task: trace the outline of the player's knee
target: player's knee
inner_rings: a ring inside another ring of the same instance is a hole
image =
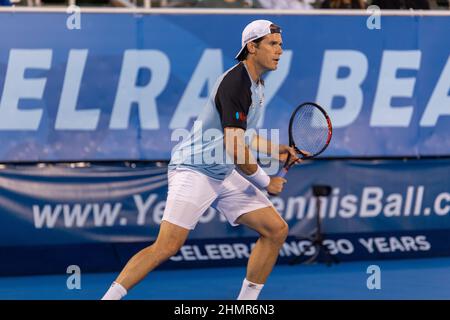
[[[174,244],[169,246],[168,251],[168,256],[171,257],[177,254],[177,253],[180,249],[182,247],[182,243],[178,244]]]
[[[285,241],[288,235],[289,228],[288,225],[285,221],[281,221],[272,227],[269,236],[272,241],[280,245],[282,245]]]
[[[158,252],[161,257],[162,255],[162,259],[167,259],[177,254],[177,253],[180,249],[182,247],[182,243],[179,243],[176,242],[172,243],[168,243],[163,246],[159,246],[157,249]]]
[[[279,230],[279,234],[278,234],[281,244],[284,243],[288,235],[289,229],[289,228],[288,224],[284,221],[283,221],[282,225]]]

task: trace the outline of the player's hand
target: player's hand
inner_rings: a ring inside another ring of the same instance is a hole
[[[287,180],[281,177],[273,176],[275,177],[270,177],[270,182],[266,189],[270,195],[278,195],[283,189],[284,184],[288,181]]]
[[[279,160],[285,163],[289,156],[289,165],[293,164],[297,164],[303,161],[299,158],[297,153],[295,149],[294,148],[287,145],[284,145],[280,144],[279,147]]]

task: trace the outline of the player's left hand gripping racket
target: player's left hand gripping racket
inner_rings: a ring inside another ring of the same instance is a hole
[[[328,115],[322,107],[315,103],[309,102],[305,102],[296,108],[291,116],[289,124],[289,146],[295,149],[301,159],[309,159],[315,157],[323,152],[328,146],[331,140],[332,134],[332,124]],[[290,154],[288,157],[283,168],[279,172],[277,176],[284,177],[290,168],[295,162],[290,161]]]

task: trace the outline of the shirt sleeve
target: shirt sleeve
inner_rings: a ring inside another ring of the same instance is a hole
[[[222,128],[229,127],[237,127],[246,130],[247,128],[247,117],[251,103],[251,89],[250,91],[251,82],[247,85],[241,82],[237,85],[228,79],[224,79],[219,86],[215,99],[215,103],[220,117]]]

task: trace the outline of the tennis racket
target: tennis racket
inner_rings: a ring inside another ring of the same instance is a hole
[[[301,159],[309,159],[317,156],[323,152],[328,146],[332,137],[332,124],[328,115],[320,105],[310,102],[304,102],[296,108],[291,116],[289,123],[289,146],[294,148]],[[289,155],[283,167],[278,174],[278,176],[284,177],[290,168],[295,162],[290,163],[290,155]]]

